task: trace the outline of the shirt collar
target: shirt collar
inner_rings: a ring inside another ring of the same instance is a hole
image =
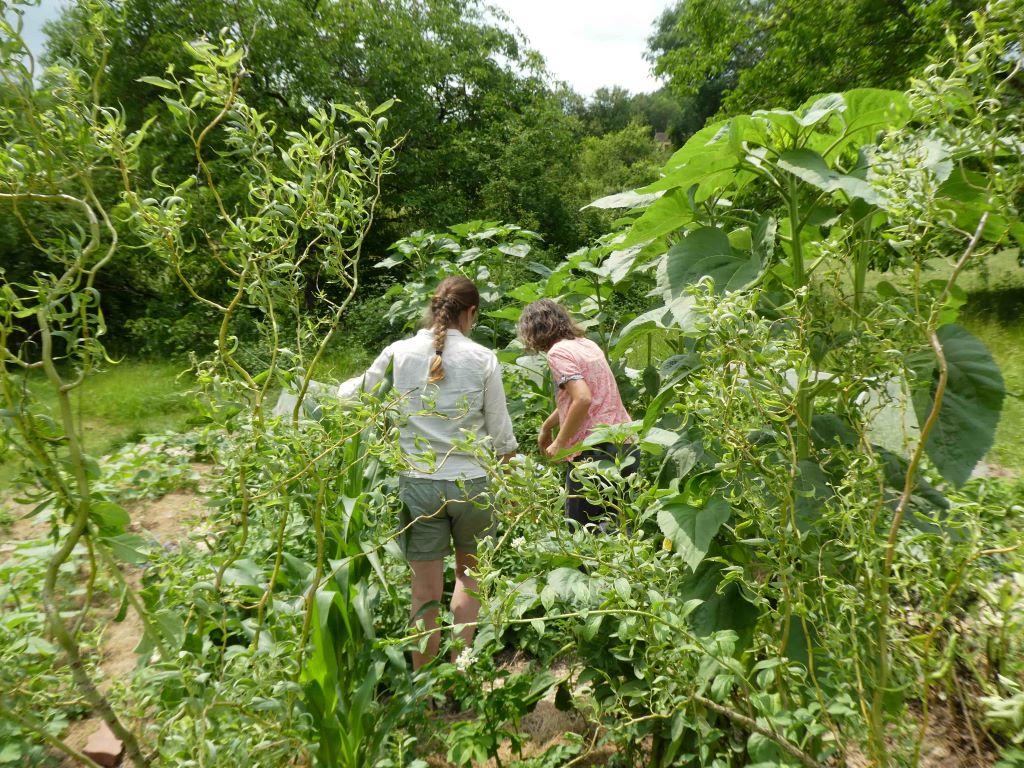
[[[454,327],[450,327],[447,332],[449,336],[456,336],[465,338],[465,335],[460,331]],[[433,337],[434,331],[429,328],[419,329],[418,335],[424,335]]]

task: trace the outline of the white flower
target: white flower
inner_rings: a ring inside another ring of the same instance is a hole
[[[477,657],[471,648],[464,648],[455,661],[455,665],[460,672],[464,672],[477,661]]]
[[[511,541],[511,545],[514,549],[518,549],[524,546],[526,542],[525,538],[521,536],[517,536]]]

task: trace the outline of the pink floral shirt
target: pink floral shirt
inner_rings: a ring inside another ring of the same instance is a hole
[[[560,424],[564,423],[571,400],[564,387],[567,382],[580,379],[586,382],[591,392],[591,403],[587,417],[578,432],[565,442],[567,446],[575,445],[587,438],[597,425],[613,425],[628,422],[632,420],[622,403],[616,382],[603,352],[598,345],[586,338],[557,341],[546,354],[556,385],[556,401]]]

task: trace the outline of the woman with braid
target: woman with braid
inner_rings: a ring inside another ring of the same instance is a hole
[[[478,450],[481,442],[502,461],[507,461],[517,449],[503,387],[500,366],[493,352],[467,338],[477,318],[480,298],[474,283],[461,275],[443,279],[433,295],[423,328],[414,336],[388,345],[364,374],[341,384],[338,396],[348,400],[360,390],[372,391],[391,372],[403,416],[399,430],[400,447],[407,462],[398,479],[402,506],[403,548],[412,570],[412,621],[423,620],[428,628],[435,627],[443,589],[445,556],[455,550],[456,582],[451,604],[455,624],[468,624],[459,635],[465,647],[470,648],[480,605],[473,595],[478,585],[468,572],[476,566],[477,540],[494,535],[495,523],[488,497],[489,481]],[[436,656],[440,640],[438,631],[430,635],[424,652],[413,651],[413,668],[419,668]],[[466,444],[471,439],[476,451]]]

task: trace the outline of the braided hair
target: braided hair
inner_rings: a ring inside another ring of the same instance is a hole
[[[446,278],[439,284],[432,297],[426,323],[434,332],[435,355],[431,361],[428,373],[428,382],[436,382],[445,378],[442,357],[448,330],[456,324],[460,315],[470,307],[479,306],[479,293],[473,282],[464,276],[452,276]]]

